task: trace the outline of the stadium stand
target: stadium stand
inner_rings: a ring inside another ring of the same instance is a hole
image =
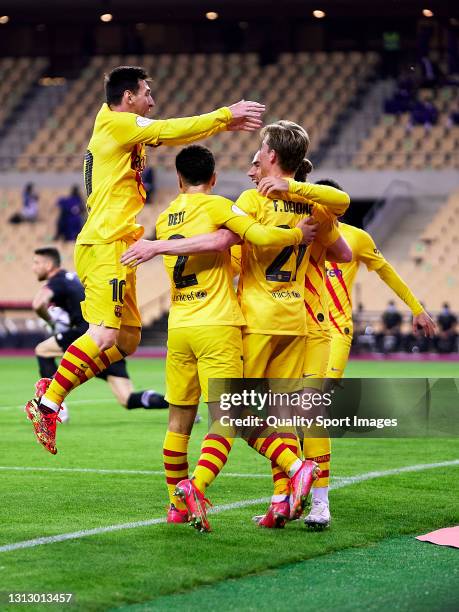
[[[42,82],[48,64],[43,58],[0,60],[1,92],[13,91],[0,110],[0,128],[20,150],[5,161],[10,172],[43,173],[81,172],[83,155],[103,96],[103,73],[120,64],[144,65],[152,76],[154,97],[159,109],[152,115],[161,118],[197,114],[243,98],[259,99],[269,107],[265,122],[286,117],[306,126],[311,136],[311,154],[321,152],[327,163],[338,155],[340,161],[331,167],[352,167],[356,170],[414,170],[459,168],[459,127],[453,119],[458,107],[456,88],[451,85],[416,90],[417,100],[434,102],[439,118],[431,125],[414,125],[409,111],[394,113],[385,112],[384,100],[394,92],[395,81],[380,78],[378,54],[370,52],[280,53],[274,63],[262,66],[256,53],[127,55],[94,56],[75,79],[66,79],[62,85],[50,87]],[[391,261],[430,311],[437,312],[447,299],[455,311],[459,310],[459,277],[455,271],[459,262],[458,246],[459,192],[455,192],[411,243],[405,254]],[[0,222],[4,228],[0,257],[6,271],[3,282],[4,299],[20,306],[29,302],[38,284],[30,270],[31,255],[36,247],[51,243],[54,236],[57,212],[56,201],[64,189],[40,188],[39,218],[36,223],[11,226],[6,220],[21,207],[21,189],[13,188],[0,191]],[[143,319],[146,325],[160,318],[169,308],[168,281],[159,259],[139,268],[138,292]],[[253,153],[253,135],[222,133],[207,143],[216,154],[218,171],[246,172],[248,159]],[[362,303],[371,323],[379,319],[381,309],[393,295],[375,274],[361,270],[356,286],[355,305]],[[159,189],[152,206],[146,206],[140,217],[149,237],[157,215],[175,195],[175,187]],[[40,107],[36,114],[26,112],[30,137],[14,132],[8,122],[32,93],[28,108]],[[148,158],[158,172],[172,170],[176,148],[159,147]],[[58,242],[66,267],[72,270],[72,244]],[[12,321],[22,320],[33,327],[30,314],[4,310],[4,314],[13,313]],[[340,144],[335,138],[341,134],[347,136]],[[0,150],[4,170],[5,152]]]
[[[409,248],[409,258],[392,262],[399,273],[408,283],[414,292],[430,311],[439,311],[446,298],[454,310],[459,310],[459,273],[457,272],[459,264],[459,191],[455,191],[432,219],[418,240],[414,241]],[[359,290],[358,301],[363,303],[366,310],[375,311],[381,311],[381,304],[393,298],[392,292],[381,281],[375,273],[360,269],[358,282]]]
[[[0,109],[0,128],[1,130],[13,110],[18,104],[29,88],[39,77],[42,73],[47,64],[46,58],[16,58],[8,57],[6,58],[0,58],[0,94],[2,102]]]
[[[360,150],[352,160],[352,165],[359,169],[392,169],[397,170],[410,168],[418,170],[429,169],[459,168],[459,156],[457,152],[459,141],[459,127],[451,121],[451,116],[457,108],[457,99],[456,88],[449,86],[444,86],[435,91],[431,89],[421,89],[418,93],[418,99],[422,102],[432,102],[438,111],[438,117],[434,124],[413,125],[411,113],[407,111],[396,114],[385,113],[363,141]]]
[[[28,223],[12,226],[7,223],[12,211],[21,207],[21,190],[10,189],[2,191],[0,202],[0,223],[3,228],[12,228],[9,232],[4,231],[0,254],[1,267],[5,272],[2,276],[2,296],[13,304],[30,302],[38,287],[36,279],[31,270],[31,262],[35,248],[54,243],[62,253],[64,267],[73,270],[73,254],[74,244],[67,242],[53,242],[58,211],[56,201],[62,194],[61,190],[51,189],[40,190],[39,218],[33,225]],[[169,281],[159,258],[140,267],[138,275],[138,296],[143,319],[147,324],[159,317],[169,306]],[[158,190],[154,205],[146,206],[139,217],[139,222],[144,224],[147,237],[151,235],[158,215],[175,195],[175,190],[171,189]]]
[[[326,138],[341,112],[353,99],[366,80],[373,76],[379,57],[374,53],[349,52],[343,64],[344,53],[282,53],[277,63],[259,67],[257,54],[162,55],[94,57],[77,80],[71,84],[63,101],[27,146],[17,162],[17,169],[21,171],[37,169],[50,171],[79,170],[86,145],[89,139],[95,115],[103,98],[102,74],[118,64],[144,65],[152,76],[154,96],[158,105],[158,116],[162,118],[198,114],[242,98],[263,100],[269,109],[268,121],[288,116],[292,120],[308,127],[312,142],[311,150],[316,151]],[[212,148],[216,154],[220,169],[246,170],[247,156],[251,153],[251,136],[247,134],[222,134],[212,139]],[[170,166],[175,152],[165,148],[155,152],[155,166],[159,168]]]

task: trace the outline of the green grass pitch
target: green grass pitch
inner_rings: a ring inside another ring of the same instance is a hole
[[[35,361],[30,358],[1,358],[0,363],[2,382],[0,390],[0,491],[0,610],[15,610],[19,606],[7,604],[8,593],[74,593],[74,603],[68,610],[221,610],[358,610],[454,610],[459,600],[458,551],[419,542],[412,536],[459,523],[458,493],[459,473],[457,439],[418,439],[406,440],[342,439],[333,441],[331,507],[334,521],[329,531],[309,533],[301,522],[289,524],[284,530],[263,530],[255,527],[250,517],[263,511],[272,488],[265,460],[237,440],[224,471],[208,492],[217,512],[209,517],[214,532],[202,535],[185,525],[168,525],[163,523],[167,501],[162,472],[161,448],[167,421],[167,411],[125,410],[116,404],[105,382],[95,380],[75,391],[69,401],[71,423],[58,426],[58,456],[51,456],[35,443],[31,425],[21,411],[37,377]],[[435,363],[351,362],[347,376],[457,377],[457,364]],[[129,369],[136,388],[164,388],[164,360],[131,359]],[[7,545],[65,534],[77,534],[66,540],[5,551]],[[192,434],[190,465],[196,463],[206,421],[201,422]],[[397,468],[451,462],[443,467],[397,472]],[[67,609],[67,605],[33,605],[32,610]],[[350,478],[371,472],[379,472],[367,479]],[[126,528],[101,532],[101,528],[122,525]]]

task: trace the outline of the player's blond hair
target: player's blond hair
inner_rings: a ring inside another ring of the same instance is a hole
[[[305,129],[292,121],[282,120],[275,123],[270,124],[264,127],[261,132],[262,143],[266,142],[269,149],[276,152],[280,168],[287,172],[295,172],[304,159],[306,155],[309,145],[309,137]]]

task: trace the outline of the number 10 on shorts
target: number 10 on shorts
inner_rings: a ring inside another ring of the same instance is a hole
[[[115,278],[111,280],[110,279],[109,283],[112,287],[112,302],[120,302],[122,305],[124,302],[124,290],[126,285],[126,281],[124,280],[119,281],[119,280]]]

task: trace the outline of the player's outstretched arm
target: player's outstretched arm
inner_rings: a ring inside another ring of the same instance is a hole
[[[169,240],[139,240],[124,253],[121,258],[121,263],[133,267],[145,262],[159,255],[189,255],[201,253],[218,252],[222,252],[228,249],[232,246],[240,242],[240,237],[227,229],[223,228],[214,232],[181,239]]]
[[[415,334],[419,333],[419,328],[422,329],[426,337],[433,337],[435,333],[435,324],[431,318],[409,288],[390,263],[386,261],[383,266],[376,270],[381,279],[400,297],[411,310],[413,314],[413,331]]]
[[[120,113],[121,117],[117,117],[114,135],[121,142],[128,144],[143,143],[155,146],[163,144],[171,146],[187,144],[213,135],[226,130],[239,131],[255,131],[262,126],[262,115],[265,109],[264,105],[250,101],[241,101],[228,107],[223,107],[212,112],[205,114],[189,117],[160,120],[154,120],[127,113]]]
[[[310,183],[297,181],[290,178],[266,177],[259,182],[257,189],[262,195],[271,197],[280,196],[283,194],[293,195],[311,203],[319,204],[337,216],[344,214],[350,203],[349,195],[345,192],[327,185],[318,185]]]

